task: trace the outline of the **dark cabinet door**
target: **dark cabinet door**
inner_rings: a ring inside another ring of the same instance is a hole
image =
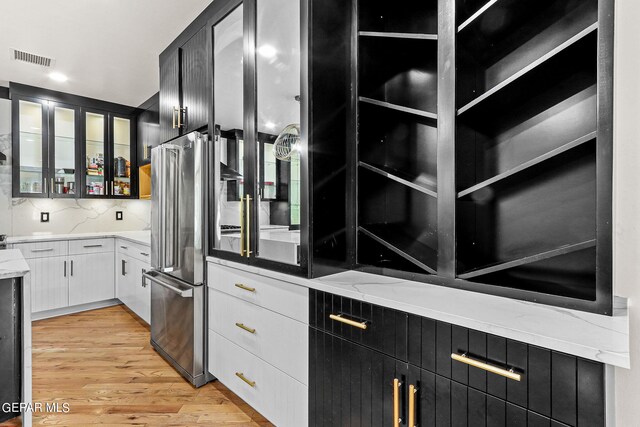
[[[180,49],[177,49],[174,53],[160,58],[160,93],[159,97],[160,105],[159,109],[160,121],[160,141],[164,142],[174,138],[180,135],[180,130],[177,126],[178,113],[181,106],[180,81]]]
[[[49,174],[48,155],[48,103],[40,99],[14,96],[12,103],[12,115],[13,143],[12,147],[13,157],[13,197],[48,197]]]
[[[206,28],[203,28],[184,44],[181,50],[182,105],[183,110],[182,117],[185,123],[183,128],[186,133],[202,128],[208,124],[208,113],[209,85],[207,61],[207,51]]]
[[[158,95],[154,97],[155,101],[147,109],[140,113],[137,119],[137,152],[138,166],[143,166],[150,163],[151,157],[151,149],[160,144],[160,137],[159,128],[160,124],[159,119],[159,106]]]

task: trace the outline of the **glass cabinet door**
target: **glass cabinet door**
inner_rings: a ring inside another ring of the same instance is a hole
[[[84,194],[89,197],[96,196],[103,196],[107,195],[106,184],[107,182],[105,165],[107,142],[107,119],[106,114],[94,112],[85,112],[85,141],[84,152],[85,156],[84,163],[84,184],[85,182]]]
[[[300,265],[300,175],[301,138],[300,125],[301,114],[300,109],[300,0],[257,0],[256,57],[257,106],[256,112],[258,171],[261,180],[258,193],[257,225],[258,237],[256,257],[287,264]]]
[[[213,43],[213,57],[214,121],[215,125],[214,138],[213,169],[214,216],[216,221],[212,228],[212,246],[213,250],[244,257],[248,255],[246,225],[249,218],[246,201],[246,188],[245,175],[247,170],[243,130],[244,113],[243,108],[243,6],[240,5],[218,22],[211,24]]]
[[[111,157],[112,159],[112,174],[111,195],[114,197],[130,197],[132,194],[132,153],[131,128],[131,119],[113,116],[112,121],[112,128],[113,148]]]
[[[18,124],[17,171],[18,179],[17,190],[14,186],[14,194],[33,197],[38,196],[45,197],[48,192],[47,175],[48,171],[47,154],[47,102],[38,100],[25,100],[21,99],[17,101],[18,115]]]
[[[76,108],[64,106],[59,104],[53,104],[51,111],[51,130],[50,159],[51,171],[50,169],[49,193],[51,197],[76,197],[78,189],[77,158],[76,149],[77,145],[78,113]]]

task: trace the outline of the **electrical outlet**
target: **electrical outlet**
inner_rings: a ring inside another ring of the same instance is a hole
[[[40,219],[41,222],[46,223],[44,222],[49,222],[49,212],[41,212]]]
[[[123,220],[123,211],[116,211],[116,220],[119,221]]]

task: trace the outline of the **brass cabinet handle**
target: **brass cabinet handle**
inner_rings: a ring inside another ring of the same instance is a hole
[[[235,375],[247,384],[252,387],[255,387],[256,384],[255,381],[251,381],[245,377],[243,373],[241,372],[236,372]]]
[[[396,377],[393,381],[393,423],[394,427],[399,427],[402,421],[400,417],[400,411],[399,398],[401,383]]]
[[[358,322],[350,319],[344,318],[341,314],[335,315],[336,314],[332,314],[328,317],[332,320],[340,322],[360,329],[365,330],[367,329],[367,323],[365,322]]]
[[[248,327],[242,323],[240,323],[236,322],[235,325],[240,328],[252,334],[254,334],[256,333],[256,329]]]
[[[254,293],[256,292],[256,288],[253,288],[240,283],[236,283],[235,286],[236,287],[243,290]]]
[[[416,427],[416,407],[415,402],[417,391],[418,389],[413,385],[409,385],[409,405],[408,412],[409,410],[408,421],[408,427]]]
[[[172,127],[174,130],[177,126],[176,125],[176,107],[173,107],[172,116]]]
[[[54,179],[52,177],[50,181],[51,181],[50,192],[56,194],[58,193],[55,193],[55,188],[53,183]]]
[[[245,241],[245,230],[244,226],[245,222],[245,211],[244,196],[241,196],[240,203],[240,255],[243,256],[245,255],[245,249],[244,245]]]
[[[246,257],[250,257],[251,252],[250,248],[251,236],[250,231],[251,209],[251,204],[252,198],[247,194],[246,199],[246,216],[245,214],[246,222],[246,231],[245,235],[246,239]]]
[[[179,108],[178,111],[178,128],[182,128],[185,127],[185,123],[187,118],[187,107],[183,107],[185,108]],[[182,120],[184,117],[184,123],[183,120]]]
[[[521,375],[517,373],[512,369],[505,369],[468,357],[466,353],[461,355],[456,353],[451,353],[451,359],[498,375],[502,376],[515,381],[521,381]]]

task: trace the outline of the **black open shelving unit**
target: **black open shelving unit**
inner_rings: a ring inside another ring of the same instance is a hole
[[[610,315],[612,311],[611,244],[612,166],[613,0],[442,0],[389,2],[354,0],[352,60],[357,71],[353,73],[356,144],[355,167],[356,266],[365,270]]]
[[[438,245],[437,224],[437,115],[438,1],[432,0],[419,2],[403,0],[400,5],[382,1],[360,0],[357,5],[356,33],[357,67],[357,121],[358,127],[357,176],[358,185],[357,260],[359,264],[423,274],[437,274]]]

